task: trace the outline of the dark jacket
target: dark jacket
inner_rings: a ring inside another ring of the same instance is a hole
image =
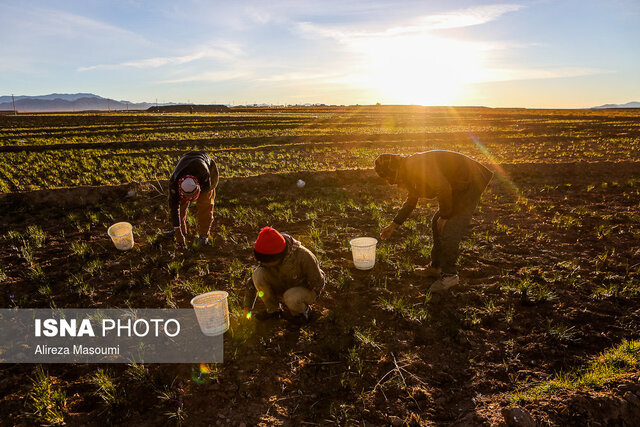
[[[288,235],[283,233],[287,245],[285,256],[280,264],[276,266],[260,266],[256,269],[264,269],[264,274],[262,276],[268,280],[268,284],[272,289],[274,296],[280,298],[289,289],[295,287],[303,287],[319,293],[325,285],[325,274],[321,269],[317,260],[314,254],[306,248],[297,240]],[[244,307],[251,307],[255,298],[256,290],[252,279],[248,279],[247,284],[247,293],[244,300]]]
[[[447,219],[455,215],[454,202],[459,195],[464,194],[468,191],[476,191],[478,195],[481,194],[493,175],[491,171],[476,161],[462,154],[450,151],[436,150],[414,154],[403,159],[398,176],[398,184],[408,189],[408,197],[393,221],[400,226],[406,219],[416,206],[419,198],[438,198],[440,218]]]
[[[217,183],[218,179],[218,170],[214,161],[206,154],[203,152],[192,151],[187,153],[180,159],[173,172],[169,180],[169,205],[171,220],[174,228],[180,226],[180,196],[178,187],[178,183],[181,178],[187,175],[192,175],[197,179],[200,187],[200,194],[204,194],[210,190],[213,182],[214,187]]]

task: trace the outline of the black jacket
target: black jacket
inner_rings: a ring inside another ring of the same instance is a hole
[[[171,220],[174,228],[180,226],[180,195],[178,187],[178,183],[181,178],[187,175],[192,175],[197,179],[200,187],[200,195],[209,191],[213,185],[217,185],[218,177],[218,172],[217,165],[208,155],[203,152],[192,151],[187,153],[180,159],[173,172],[169,180],[169,205]]]

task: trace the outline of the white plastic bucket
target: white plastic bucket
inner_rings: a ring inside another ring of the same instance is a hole
[[[127,222],[120,222],[115,224],[114,224],[108,228],[107,232],[117,249],[122,250],[128,250],[132,249],[134,245],[134,241],[132,229],[132,225]]]
[[[220,335],[227,331],[229,326],[228,293],[225,291],[213,291],[198,295],[191,300],[191,304],[193,307],[202,333],[208,336],[215,336]]]
[[[377,239],[368,237],[358,237],[360,238],[355,238],[350,241],[354,263],[356,268],[362,270],[368,270],[373,268],[375,264],[376,251]]]

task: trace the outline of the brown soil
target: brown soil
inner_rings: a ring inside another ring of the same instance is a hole
[[[450,293],[424,302],[429,282],[411,267],[429,262],[422,250],[430,244],[428,221],[436,206],[425,203],[391,242],[379,244],[391,252],[369,272],[354,270],[348,250],[349,237],[378,234],[377,213],[386,224],[400,204],[403,193],[376,178],[370,170],[273,175],[221,181],[218,194],[213,245],[199,249],[175,250],[173,243],[153,236],[167,227],[165,199],[158,190],[164,182],[100,188],[93,187],[6,195],[0,200],[1,265],[7,277],[0,287],[0,306],[41,307],[167,307],[164,287],[171,285],[176,306],[188,307],[191,294],[179,285],[182,280],[199,277],[203,284],[230,291],[236,303],[252,264],[251,244],[261,226],[271,225],[311,246],[310,227],[323,229],[323,239],[316,251],[329,278],[312,323],[299,327],[280,320],[246,322],[235,317],[225,339],[225,362],[200,385],[192,365],[147,365],[148,378],[134,381],[124,365],[47,365],[55,387],[67,392],[66,422],[73,425],[109,423],[139,425],[173,424],[167,413],[182,408],[190,425],[400,424],[482,425],[504,423],[505,393],[516,390],[516,382],[548,379],[556,372],[579,368],[608,347],[640,336],[640,312],[635,294],[593,295],[598,288],[640,281],[640,235],[638,162],[558,165],[502,165],[514,185],[494,178],[476,215],[469,244],[464,246],[460,261],[461,284]],[[523,406],[537,423],[564,425],[632,425],[639,419],[640,395],[635,372],[601,389],[541,399]],[[1,423],[30,425],[28,397],[34,365],[4,365],[0,367]],[[34,259],[46,273],[50,294],[28,275],[29,267],[7,236],[9,230],[22,232],[36,223],[48,234],[44,246],[34,249]],[[118,253],[106,238],[105,224],[126,218],[136,226],[136,248],[127,254]],[[118,405],[106,408],[89,379],[99,367],[110,369],[120,397]],[[508,283],[526,279],[554,293],[541,300],[508,289]],[[72,251],[71,242],[87,242],[93,252],[83,257]],[[287,222],[270,203],[283,201],[292,211]],[[184,260],[177,279],[166,270],[171,260]],[[573,328],[571,337],[553,335],[554,324]],[[73,276],[94,288],[91,294],[79,292]],[[246,206],[256,210],[266,223],[252,223],[252,212],[241,214]],[[403,309],[387,310],[383,302],[401,298]],[[87,265],[95,259],[104,263],[95,273],[87,273]],[[163,389],[174,396],[168,402],[157,399]],[[308,183],[302,190],[294,185],[299,177]],[[245,266],[234,270],[234,260]]]

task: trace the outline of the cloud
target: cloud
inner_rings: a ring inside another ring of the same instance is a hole
[[[504,14],[522,9],[524,6],[516,4],[502,4],[500,5],[490,5],[456,10],[441,14],[425,15],[412,20],[405,25],[390,27],[382,31],[355,31],[324,27],[308,22],[299,22],[296,26],[299,32],[310,37],[323,38],[332,38],[344,44],[358,38],[385,38],[393,36],[416,33],[423,33],[437,30],[458,28],[484,24],[499,19]]]
[[[56,32],[63,34],[75,35],[80,32],[83,35],[91,34],[95,37],[103,38],[116,36],[129,39],[148,43],[148,41],[136,33],[119,27],[78,15],[56,11],[44,11],[48,20],[55,25],[49,28],[49,31]]]
[[[566,67],[564,68],[527,68],[497,69],[485,69],[482,74],[477,76],[477,79],[472,83],[483,83],[524,80],[553,79],[579,77],[594,75],[615,73],[611,70],[594,68],[586,68]]]
[[[341,74],[331,73],[316,73],[294,72],[278,74],[266,77],[257,78],[256,81],[269,82],[294,82],[309,81],[313,80],[318,81],[325,81],[329,82],[334,81],[341,76]]]
[[[115,64],[102,64],[89,66],[79,67],[77,71],[90,71],[98,69],[108,69],[110,70],[128,68],[136,68],[140,69],[155,68],[167,65],[180,65],[203,59],[214,59],[224,61],[232,60],[242,55],[243,53],[242,49],[236,45],[231,43],[222,43],[215,47],[205,47],[187,55],[175,56],[157,57],[123,62]]]
[[[0,20],[5,29],[10,28],[10,33],[20,37],[39,38],[45,40],[60,38],[66,38],[75,40],[98,39],[102,40],[125,39],[131,42],[146,44],[150,43],[146,39],[134,32],[120,27],[96,20],[80,15],[57,10],[42,8],[32,8],[4,5],[0,10],[4,9],[3,13],[12,18],[5,21]]]
[[[328,39],[336,42],[336,47],[342,47],[350,62],[350,68],[340,67],[344,74],[337,76],[311,73],[299,75],[293,73],[270,77],[265,81],[307,80],[325,84],[335,82],[354,87],[377,89],[396,95],[404,94],[408,96],[421,88],[426,92],[456,93],[464,86],[483,83],[540,79],[559,79],[609,73],[606,69],[570,67],[539,68],[509,65],[498,67],[487,65],[492,61],[493,55],[504,56],[503,51],[537,46],[536,42],[522,42],[515,40],[487,40],[463,38],[441,30],[474,26],[489,23],[502,18],[507,14],[521,10],[524,6],[517,4],[498,4],[454,10],[444,13],[425,15],[403,22],[395,22],[384,27],[367,25],[353,26],[322,25],[309,22],[299,22],[296,28],[302,35],[316,39]]]
[[[448,13],[424,16],[418,19],[421,25],[417,26],[429,29],[443,29],[458,28],[484,24],[498,19],[504,14],[517,11],[523,8],[523,5],[513,4],[501,4],[497,5],[488,5],[453,11]]]
[[[157,81],[158,84],[169,84],[193,82],[218,82],[232,80],[247,77],[249,73],[241,71],[231,70],[226,70],[224,71],[220,71],[204,72],[196,74],[173,79]]]
[[[11,43],[0,43],[0,56],[11,59],[10,65],[0,63],[0,69],[15,71],[21,73],[41,73],[44,69],[50,76],[54,69],[75,65],[79,61],[86,61],[90,58],[117,52],[120,47],[125,46],[129,49],[147,49],[150,43],[146,38],[122,27],[74,13],[29,5],[28,3],[15,2],[12,4],[0,2],[0,35],[3,40],[11,40]],[[56,7],[50,1],[50,8]]]
[[[273,13],[267,10],[266,10],[251,6],[247,6],[244,11],[251,21],[255,22],[259,24],[266,24],[270,22],[274,17]]]

